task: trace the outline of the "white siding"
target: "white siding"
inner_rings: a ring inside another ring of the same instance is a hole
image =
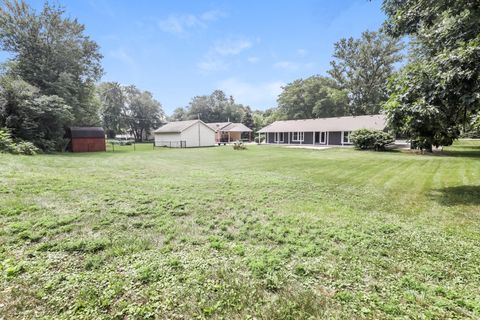
[[[215,145],[215,132],[206,125],[200,122],[199,122],[183,131],[181,135],[182,140],[186,141],[186,147],[198,147],[211,146]]]
[[[171,146],[180,147],[181,135],[180,133],[155,133],[155,146],[159,147],[162,146]]]

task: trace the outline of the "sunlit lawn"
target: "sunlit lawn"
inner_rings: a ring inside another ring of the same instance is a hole
[[[300,319],[305,318],[478,318],[480,312],[480,141],[462,141],[438,155],[417,155],[399,152],[374,153],[348,149],[306,150],[254,145],[243,151],[234,151],[230,146],[196,149],[153,149],[151,145],[124,146],[105,153],[40,155],[32,157],[0,154],[0,319],[31,318],[139,319],[150,318]]]

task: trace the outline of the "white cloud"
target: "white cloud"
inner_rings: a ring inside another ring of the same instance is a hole
[[[255,56],[250,56],[252,57],[248,57],[247,60],[248,62],[253,64],[258,62],[260,60],[259,58]]]
[[[109,52],[109,56],[121,62],[125,65],[131,68],[136,68],[137,64],[135,60],[125,49],[121,48],[115,50],[113,50]]]
[[[309,52],[305,49],[301,48],[299,49],[297,49],[297,53],[298,55],[303,57],[307,55],[308,53]]]
[[[274,63],[273,67],[277,69],[281,69],[289,71],[296,71],[300,69],[311,69],[315,67],[315,64],[311,62],[305,63],[300,63],[284,60],[286,61],[281,61]]]
[[[214,71],[218,71],[227,69],[228,66],[226,62],[221,59],[209,58],[207,57],[206,59],[198,63],[197,66],[203,73],[208,73]]]
[[[220,19],[226,16],[225,13],[219,10],[211,10],[198,15],[190,14],[171,14],[166,18],[158,21],[158,26],[162,31],[178,35],[184,34],[191,30],[198,28],[206,28],[208,22],[212,22]]]
[[[234,78],[229,78],[217,83],[217,87],[229,94],[233,95],[236,101],[243,104],[249,105],[254,108],[264,109],[266,108],[275,106],[277,97],[282,91],[281,87],[285,85],[285,83],[281,81],[277,81],[254,83],[247,82]]]
[[[289,61],[281,61],[274,64],[274,67],[278,69],[291,70],[297,70],[299,69],[299,65],[296,63]]]
[[[221,56],[229,56],[236,55],[243,51],[252,47],[252,43],[249,39],[235,38],[229,38],[221,41],[217,41],[211,50],[215,53]]]
[[[225,70],[227,69],[231,62],[232,57],[233,57],[252,47],[253,43],[249,39],[243,38],[229,38],[214,42],[214,44],[203,57],[202,61],[197,64],[197,66],[202,72],[207,73],[212,71]]]

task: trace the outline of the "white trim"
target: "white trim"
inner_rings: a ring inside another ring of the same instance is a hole
[[[352,144],[352,143],[350,139],[350,138],[352,131],[342,131],[341,138],[342,145],[347,144]],[[347,133],[347,141],[345,141],[345,133]]]
[[[296,131],[291,133],[293,134],[292,137],[292,141],[297,142],[303,142],[304,140],[304,132],[300,131]],[[297,136],[296,140],[295,138],[295,133]]]
[[[284,141],[284,132],[275,132],[274,135],[274,142],[279,143],[283,143]],[[280,138],[281,136],[281,140]]]

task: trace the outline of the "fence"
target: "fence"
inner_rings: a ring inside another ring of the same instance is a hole
[[[186,148],[186,141],[159,141],[155,140],[154,143],[154,147],[162,147],[179,148]]]

